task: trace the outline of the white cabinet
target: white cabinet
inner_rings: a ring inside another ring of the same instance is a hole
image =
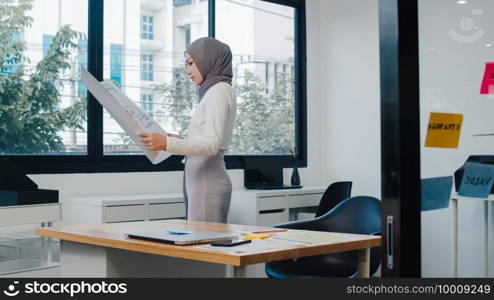
[[[228,222],[237,224],[272,226],[281,223],[296,220],[299,213],[315,212],[325,190],[325,187],[305,187],[301,189],[267,190],[246,190],[233,192],[231,205]]]
[[[171,219],[185,217],[185,206],[183,202],[183,194],[139,194],[117,195],[85,196],[75,196],[64,199],[62,206],[63,220],[64,224],[80,224],[105,223]],[[242,190],[233,192],[228,221],[229,223],[238,224],[271,226],[297,219],[298,212],[315,212],[324,191],[325,187],[305,187],[301,189],[269,190]]]
[[[69,197],[64,200],[62,205],[63,219],[64,224],[79,224],[110,223],[140,221],[185,218],[185,209],[182,194],[128,194],[126,195],[111,195],[89,196],[81,196]]]
[[[134,205],[118,205],[114,206],[110,205],[104,207],[103,212],[103,219],[102,217],[104,223],[124,222],[133,221],[142,221],[146,220],[146,204],[136,204]]]

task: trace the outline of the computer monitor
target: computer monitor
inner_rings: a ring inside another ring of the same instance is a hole
[[[281,165],[281,161],[279,157],[264,157],[246,156],[244,159],[244,186],[247,188],[257,188],[265,186],[267,187],[271,186],[282,187],[283,185],[283,174]]]

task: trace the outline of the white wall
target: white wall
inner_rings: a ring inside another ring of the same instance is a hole
[[[322,129],[322,183],[327,184],[334,181],[349,180],[354,182],[352,195],[368,195],[380,198],[381,194],[380,165],[380,87],[378,12],[378,0],[328,0],[320,2],[321,36],[320,53],[317,62],[321,69],[321,78],[322,96],[325,100],[320,107],[322,114],[319,124]],[[318,100],[309,97],[309,102]]]
[[[494,106],[492,96],[480,95],[479,90],[484,71],[484,63],[493,60],[492,48],[485,46],[494,40],[493,25],[494,3],[490,0],[472,0],[462,6],[455,1],[441,0],[419,0],[420,42],[421,126],[421,174],[423,178],[450,176],[463,164],[469,155],[476,154],[493,155],[494,139],[473,137],[474,134],[494,132],[492,117]],[[447,277],[453,275],[453,225],[454,212],[451,207],[422,213],[422,276],[427,277]],[[458,277],[485,277],[486,260],[485,231],[486,213],[483,201],[460,201],[458,208]],[[430,112],[462,113],[464,117],[460,141],[458,149],[430,148],[424,147]],[[485,33],[471,42],[448,35],[451,30],[466,37],[472,36],[481,29]],[[459,21],[471,19],[476,27],[470,29]],[[492,215],[489,221],[491,231],[493,226]],[[483,10],[481,14],[472,12],[479,9]],[[490,277],[493,272],[491,263]]]
[[[82,195],[119,194],[134,193],[177,193],[182,191],[182,182],[183,172],[178,172],[117,173],[81,174],[60,174],[54,175],[42,174],[28,175],[31,179],[37,183],[40,188],[59,189],[61,203],[67,196]],[[308,27],[308,100],[308,144],[309,152],[308,167],[300,170],[301,183],[306,186],[321,185],[321,158],[322,152],[321,134],[322,128],[320,128],[321,112],[320,108],[324,100],[320,92],[322,83],[320,71],[320,52],[319,41],[320,37],[319,10],[319,1],[308,1]],[[243,170],[230,170],[229,173],[231,177],[234,189],[243,189]],[[284,173],[284,182],[289,184],[290,180],[291,170],[286,169]]]

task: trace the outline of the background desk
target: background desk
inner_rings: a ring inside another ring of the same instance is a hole
[[[333,233],[324,233],[330,236],[344,236],[343,240],[305,245],[291,244],[280,248],[251,253],[229,253],[199,248],[202,245],[181,246],[131,239],[125,236],[126,232],[163,230],[170,229],[197,230],[236,233],[265,229],[266,227],[213,223],[181,220],[168,220],[151,222],[134,222],[115,224],[75,225],[58,228],[39,228],[35,232],[42,236],[60,239],[62,247],[61,264],[61,277],[223,277],[227,275],[237,277],[247,277],[246,266],[252,264],[258,264],[272,261],[355,250],[359,250],[359,268],[361,277],[369,277],[370,248],[380,246],[380,237],[364,235]],[[229,272],[225,265],[233,266],[233,272]]]
[[[53,222],[57,222],[61,220],[61,205],[58,203],[54,204],[25,205],[19,206],[0,206],[0,226],[30,225],[35,224],[39,224],[43,227],[51,226]],[[53,262],[52,257],[52,247],[50,238],[42,238],[42,260],[32,259],[24,259],[20,257],[13,261],[0,262],[0,274],[6,274],[38,269],[49,268],[58,266],[58,263]],[[4,236],[8,236],[8,234],[4,234]],[[15,239],[15,235],[11,238]]]

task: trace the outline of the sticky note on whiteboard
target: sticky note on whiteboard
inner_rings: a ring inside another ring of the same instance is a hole
[[[453,178],[450,176],[446,177],[442,177],[422,179],[421,184],[421,210],[424,211],[446,208],[449,206],[450,197],[453,184]]]
[[[494,94],[494,62],[487,62],[486,65],[484,75],[481,86],[481,94]]]
[[[451,148],[458,148],[459,141],[463,120],[463,114],[437,113],[431,113],[430,116],[427,133],[425,147]]]
[[[477,163],[469,163],[465,163],[464,172],[458,192],[458,195],[467,197],[486,198],[488,197],[493,185],[494,181],[494,166],[485,164]]]

